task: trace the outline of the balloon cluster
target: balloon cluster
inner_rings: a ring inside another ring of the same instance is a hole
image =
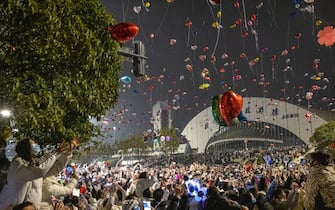
[[[217,96],[214,96],[212,100],[212,113],[215,120],[220,126],[227,126],[231,125],[234,119],[236,118],[240,121],[246,121],[246,117],[244,117],[241,111],[242,111],[243,101],[242,96],[232,91],[227,91],[223,94],[221,94]]]

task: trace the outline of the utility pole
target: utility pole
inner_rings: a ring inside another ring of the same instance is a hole
[[[118,54],[131,59],[125,59],[133,63],[133,73],[135,77],[141,77],[146,75],[146,69],[145,71],[146,65],[146,61],[147,57],[145,55],[145,48],[144,44],[140,41],[136,40],[134,43],[134,49],[131,49],[127,47],[123,47],[118,50]]]

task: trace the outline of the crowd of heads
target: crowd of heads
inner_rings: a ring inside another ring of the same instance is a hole
[[[328,165],[330,156],[322,152],[312,152],[308,158],[304,156],[308,150],[304,145],[294,147],[283,147],[264,149],[236,151],[217,156],[210,154],[201,156],[200,161],[195,161],[190,164],[186,165],[173,161],[166,165],[154,165],[145,168],[143,163],[125,166],[112,166],[106,161],[94,161],[90,163],[76,163],[68,164],[56,178],[58,183],[64,186],[75,177],[78,181],[69,194],[54,199],[73,209],[132,209],[141,210],[150,203],[151,209],[244,209],[252,209],[256,206],[260,209],[298,209],[299,205],[303,205],[297,194],[305,190],[305,184],[311,167],[316,164]],[[20,149],[19,144],[16,148],[16,152],[25,158],[27,152]]]

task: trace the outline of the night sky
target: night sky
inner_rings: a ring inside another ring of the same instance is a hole
[[[310,102],[313,108],[329,110],[335,109],[335,52],[334,47],[327,47],[319,44],[317,34],[326,26],[335,26],[335,0],[315,0],[314,4],[308,3],[302,0],[240,0],[236,1],[224,0],[220,5],[212,5],[208,0],[179,0],[169,3],[165,0],[102,0],[104,8],[116,18],[117,22],[130,22],[139,26],[140,30],[138,35],[133,39],[142,41],[146,47],[148,79],[136,78],[132,75],[132,64],[125,61],[123,70],[120,76],[130,76],[133,82],[125,84],[120,80],[119,100],[115,107],[106,116],[106,133],[113,139],[123,139],[128,136],[138,134],[148,129],[152,129],[150,122],[152,105],[159,101],[168,101],[173,114],[173,126],[181,130],[199,112],[211,105],[212,96],[221,94],[230,89],[244,97],[261,96],[279,99],[296,104],[307,105],[306,92],[313,91],[313,96]],[[123,45],[132,48],[134,43],[130,41]],[[203,89],[199,88],[204,84],[210,87]],[[314,6],[314,12],[310,9]]]

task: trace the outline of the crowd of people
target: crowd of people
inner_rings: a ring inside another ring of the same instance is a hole
[[[70,163],[71,154],[76,145],[76,140],[66,143],[62,143],[54,152],[42,154],[41,147],[30,138],[17,142],[16,149],[17,155],[7,165],[1,164],[1,173],[7,176],[1,176],[0,210],[47,210],[51,209],[60,210],[70,209],[89,210],[228,210],[325,210],[335,209],[335,169],[330,157],[325,151],[314,151],[307,155],[306,147],[302,146],[292,147],[281,147],[262,150],[246,150],[225,154],[220,163],[208,160],[203,162],[196,161],[188,165],[184,165],[174,161],[164,166],[158,164],[146,168],[142,162],[131,166],[112,166],[105,162],[95,161],[88,163]],[[1,159],[5,159],[3,149],[7,142],[2,142],[0,146]],[[238,163],[232,159],[239,159]]]

